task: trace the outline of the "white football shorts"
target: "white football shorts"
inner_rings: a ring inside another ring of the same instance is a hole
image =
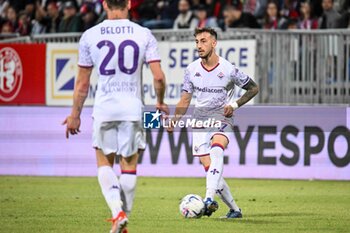
[[[229,143],[229,138],[232,136],[233,132],[233,128],[228,125],[228,126],[221,130],[219,130],[215,128],[211,129],[207,129],[193,130],[192,135],[192,152],[193,156],[197,157],[208,156],[210,153],[211,145],[211,141],[214,135],[219,134],[225,136]]]
[[[93,125],[93,147],[96,148],[101,149],[105,155],[115,153],[124,157],[129,157],[134,154],[139,150],[144,150],[146,147],[146,140],[145,133],[142,127],[141,122],[137,121],[123,121],[101,122],[94,120]]]

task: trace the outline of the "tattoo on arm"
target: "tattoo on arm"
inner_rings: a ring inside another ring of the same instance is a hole
[[[157,102],[162,103],[163,103],[164,99],[165,91],[166,87],[165,82],[164,80],[160,81],[155,81],[154,83],[155,93],[156,91]]]
[[[88,93],[88,92],[80,90],[81,91],[78,91],[74,97],[73,105],[73,109],[72,114],[74,117],[79,117],[82,111],[84,103],[87,97]]]
[[[245,92],[237,101],[238,106],[242,106],[243,105],[249,101],[259,92],[259,88],[257,84],[252,80],[248,80],[250,81],[242,88],[246,90],[246,94]]]
[[[92,68],[79,68],[77,80],[75,84],[74,94],[73,95],[73,104],[71,116],[74,117],[80,117],[80,115],[82,111],[84,103],[88,95],[90,83],[90,77],[92,70]]]

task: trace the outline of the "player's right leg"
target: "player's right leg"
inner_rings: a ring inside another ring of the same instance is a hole
[[[219,207],[217,202],[213,199],[204,198],[206,199],[204,200],[205,208],[204,215],[208,216],[208,217],[212,215],[212,213],[216,211],[218,208]],[[203,155],[205,156],[200,156],[200,161],[204,167],[207,173],[210,166],[211,160],[209,155]]]
[[[113,222],[111,233],[120,233],[125,227],[128,221],[126,214],[122,210],[120,194],[120,186],[119,181],[112,167],[114,163],[115,158],[118,147],[116,139],[117,137],[117,129],[116,131],[117,124],[114,122],[102,122],[94,121],[93,134],[93,146],[96,150],[96,158],[98,170],[98,181],[103,195],[112,213],[112,217],[111,221]]]

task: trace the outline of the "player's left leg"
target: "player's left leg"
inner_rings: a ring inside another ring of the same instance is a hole
[[[242,215],[241,210],[237,205],[233,197],[229,187],[224,178],[222,176],[219,182],[218,191],[217,189],[216,193],[220,198],[230,209],[226,216],[224,217],[231,218],[242,218]]]
[[[138,157],[138,153],[135,153],[135,154],[129,157],[120,157],[121,175],[120,174],[121,195],[123,203],[123,209],[127,214],[128,216],[130,213],[132,208],[135,195],[136,184],[137,180],[137,174],[136,176]]]
[[[133,204],[135,193],[137,178],[136,174],[138,159],[138,153],[139,149],[144,149],[146,144],[145,141],[145,136],[140,122],[131,122],[123,122],[119,125],[118,144],[119,145],[118,154],[121,155],[120,158],[121,174],[120,179],[121,189],[121,193],[123,204],[123,208],[125,212],[129,215],[131,211]]]
[[[219,182],[222,176],[224,161],[224,150],[228,144],[228,140],[226,136],[221,134],[214,134],[211,140],[210,155],[210,160],[211,160],[209,168],[207,174],[206,179],[207,177],[207,183],[206,200],[214,200],[214,197],[219,186]]]
[[[204,200],[205,207],[204,214],[204,215],[208,216],[208,217],[212,215],[212,213],[216,211],[218,208],[219,207],[217,202],[213,199],[206,197]],[[209,155],[205,155],[205,156],[198,157],[200,158],[200,161],[204,167],[206,172],[208,172],[211,162],[210,156]]]

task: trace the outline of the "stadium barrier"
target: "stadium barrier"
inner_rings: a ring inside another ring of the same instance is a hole
[[[236,29],[223,32],[219,31],[219,39],[228,41],[235,40],[256,40],[256,45],[254,77],[261,87],[260,95],[255,99],[256,103],[281,104],[348,104],[350,100],[350,30],[318,30],[306,31],[302,30],[288,31],[274,31],[243,29]],[[3,40],[0,43],[26,43],[30,42],[35,43],[77,43],[80,37],[80,33],[65,33],[59,34],[36,35],[31,37]],[[171,43],[182,42],[189,42],[193,41],[193,30],[154,30],[153,33],[159,41]]]

